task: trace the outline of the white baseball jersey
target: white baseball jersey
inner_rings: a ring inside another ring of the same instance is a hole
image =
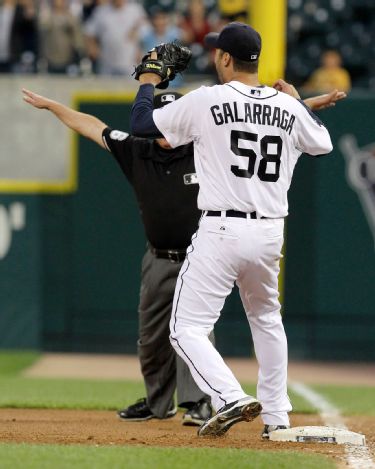
[[[332,143],[328,132],[321,122],[299,101],[286,94],[269,87],[251,87],[236,80],[226,84],[199,88],[167,106],[153,111],[153,118],[156,125],[173,148],[194,141],[195,164],[200,187],[197,206],[202,210],[227,210],[232,209],[245,212],[257,211],[258,216],[270,218],[285,217],[288,213],[287,194],[295,165],[302,151],[313,155],[329,153],[332,149]]]

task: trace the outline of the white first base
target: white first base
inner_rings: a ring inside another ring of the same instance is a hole
[[[347,430],[333,427],[323,426],[303,426],[277,430],[270,432],[269,440],[273,441],[307,442],[320,443],[350,444],[362,446],[366,444],[364,435]]]

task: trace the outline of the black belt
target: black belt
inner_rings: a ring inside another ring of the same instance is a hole
[[[183,262],[186,256],[186,250],[165,250],[157,249],[149,245],[149,248],[152,254],[157,258],[168,259],[170,262],[175,263],[179,263]]]
[[[257,219],[261,218],[263,219],[267,217],[260,217],[257,213],[256,211],[251,212],[249,213],[233,210],[227,210],[225,211],[224,212],[226,217],[247,218],[247,214],[248,216],[249,214],[251,219]],[[206,212],[206,216],[221,216],[222,212],[220,211],[214,211],[210,210]]]

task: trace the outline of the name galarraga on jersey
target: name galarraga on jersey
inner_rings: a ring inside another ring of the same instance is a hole
[[[228,102],[220,105],[215,105],[210,108],[212,115],[216,125],[221,125],[229,123],[240,122],[279,127],[290,134],[293,128],[293,125],[295,121],[295,116],[287,111],[283,110],[276,106],[272,106],[265,104],[246,102],[239,103],[235,102],[230,103]]]

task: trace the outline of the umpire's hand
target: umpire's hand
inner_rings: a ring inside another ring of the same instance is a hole
[[[26,102],[39,109],[48,109],[48,107],[51,102],[48,98],[44,97],[24,88],[22,90],[23,96],[23,100]]]
[[[335,106],[337,102],[347,97],[347,94],[344,92],[336,89],[329,93],[304,99],[304,102],[311,110],[316,111],[324,109]],[[298,92],[294,86],[288,83],[281,79],[279,79],[274,83],[273,87],[277,90],[285,93],[297,99],[301,99]]]

